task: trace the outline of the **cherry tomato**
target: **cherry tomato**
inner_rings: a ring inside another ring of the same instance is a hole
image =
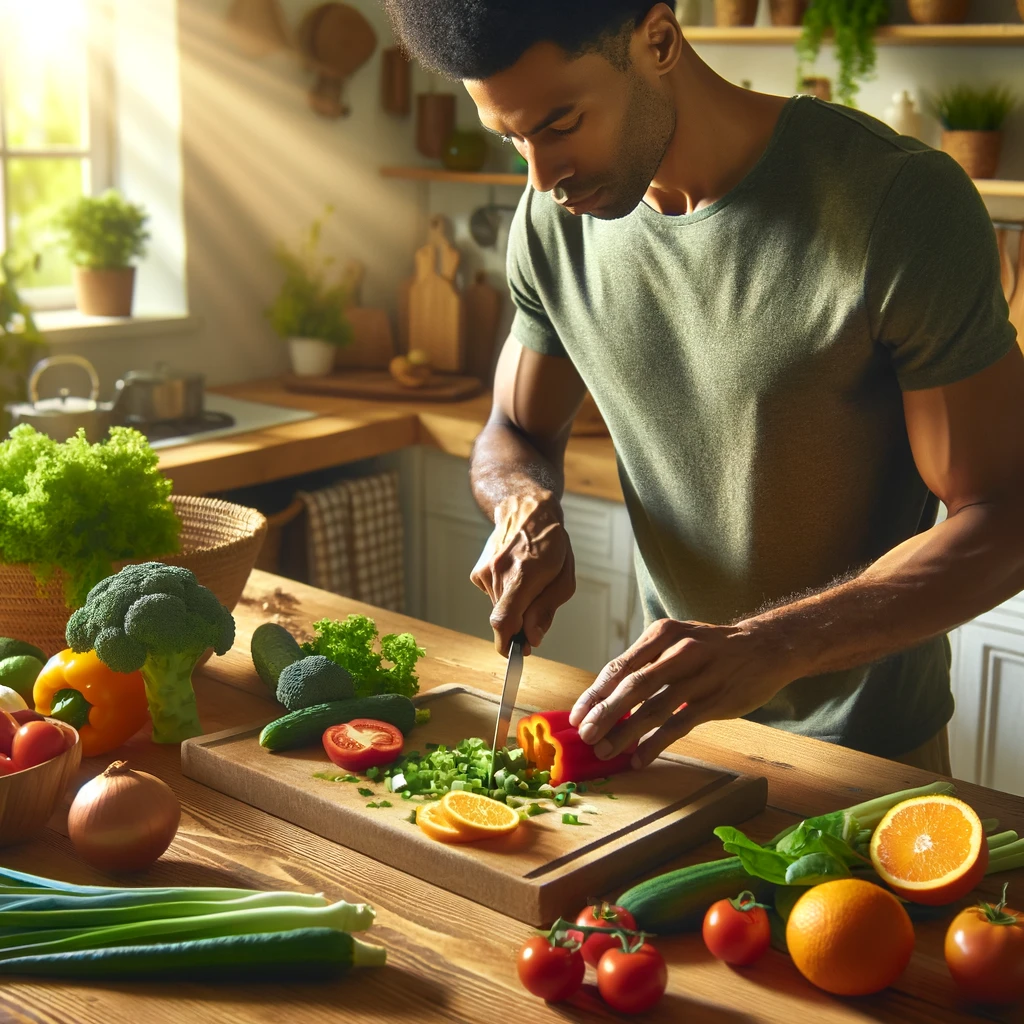
[[[756,903],[755,897],[750,892],[744,892],[735,900],[723,899],[716,902],[708,910],[704,919],[702,932],[706,947],[716,958],[732,965],[743,966],[752,964],[764,954],[770,943],[770,923],[766,911]]]
[[[12,713],[5,711],[0,711],[0,754],[10,757],[14,737],[21,725],[14,717]]]
[[[549,1002],[560,1002],[573,996],[581,987],[585,973],[585,964],[579,949],[555,946],[544,936],[535,936],[524,944],[519,955],[517,968],[520,981],[530,993]]]
[[[73,747],[77,739],[76,731],[69,724],[56,720],[50,720],[52,724],[61,730],[64,735],[64,749],[65,751]]]
[[[1005,907],[1005,886],[1002,901],[995,906],[981,904],[965,909],[956,916],[947,931],[944,950],[946,961],[953,979],[966,996],[977,1002],[1000,1005],[1024,1000],[1024,914]]]
[[[41,721],[45,720],[45,716],[31,709],[22,709],[10,713],[17,723],[21,725],[31,721]]]
[[[399,758],[403,747],[403,736],[398,728],[388,723],[370,719],[356,719],[350,722],[329,727],[323,734],[322,740],[325,751],[333,763],[351,772],[361,772],[371,767],[387,765]]]
[[[603,903],[595,906],[589,906],[579,913],[575,923],[584,926],[613,928],[618,927],[629,930],[636,930],[636,922],[631,913],[623,908],[612,904]],[[609,949],[621,947],[621,941],[618,936],[612,935],[592,934],[584,938],[584,933],[568,932],[569,936],[582,943],[581,953],[586,964],[597,967],[603,954]]]
[[[646,1012],[658,1004],[662,998],[667,986],[667,967],[660,953],[648,943],[643,943],[636,951],[626,952],[621,948],[608,950],[601,958],[597,971],[599,992],[606,1003],[616,1011],[629,1014]]]
[[[15,766],[11,758],[4,754],[0,754],[0,777],[11,774],[18,770]]]
[[[65,731],[49,721],[37,722],[33,721],[20,726],[13,740],[11,758],[18,771],[36,766],[57,756],[65,750]]]

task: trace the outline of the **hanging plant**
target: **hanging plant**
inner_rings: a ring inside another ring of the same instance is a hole
[[[800,83],[818,57],[822,41],[828,29],[833,31],[836,57],[839,68],[835,89],[837,100],[848,106],[855,106],[855,96],[859,89],[859,83],[873,76],[876,66],[875,30],[888,19],[888,0],[810,0],[802,20],[803,32],[796,46],[798,58],[797,78]]]

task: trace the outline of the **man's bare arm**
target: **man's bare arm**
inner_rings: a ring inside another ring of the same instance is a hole
[[[473,494],[481,508],[496,527],[470,578],[488,594],[494,605],[491,621],[498,650],[506,654],[512,636],[524,629],[530,647],[540,643],[552,620],[555,610],[572,596],[575,586],[574,564],[561,510],[564,454],[573,421],[586,389],[569,359],[541,355],[508,338],[499,357],[494,384],[494,400],[490,418],[474,444],[470,471]]]

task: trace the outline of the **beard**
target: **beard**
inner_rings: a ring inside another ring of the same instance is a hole
[[[666,153],[676,128],[676,113],[672,101],[652,88],[638,75],[632,75],[629,99],[617,150],[615,176],[606,184],[607,199],[591,215],[604,220],[613,220],[627,216],[641,203]]]

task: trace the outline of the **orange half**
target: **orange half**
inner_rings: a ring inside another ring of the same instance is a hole
[[[981,820],[975,811],[961,800],[945,795],[932,795],[912,798],[897,804],[885,815],[873,833],[870,846],[870,855],[873,866],[885,883],[906,900],[927,905],[945,905],[966,896],[982,879],[988,864],[988,849]]]
[[[464,842],[467,837],[449,822],[439,801],[423,804],[416,809],[416,823],[430,838],[443,842]]]
[[[515,809],[481,794],[468,791],[450,791],[441,799],[440,806],[450,825],[467,838],[476,839],[491,838],[508,834],[516,830],[520,823],[520,817]]]

